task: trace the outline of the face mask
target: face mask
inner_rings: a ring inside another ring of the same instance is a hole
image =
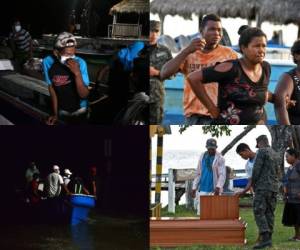
[[[75,57],[75,55],[71,56],[62,56],[60,57],[60,61],[62,64],[66,64],[64,63],[69,59],[74,59]]]
[[[20,25],[16,25],[15,28],[16,33],[17,32],[21,31],[21,26]]]

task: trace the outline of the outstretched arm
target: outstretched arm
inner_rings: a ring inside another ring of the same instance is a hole
[[[204,39],[197,38],[197,39],[192,40],[192,41],[189,46],[184,49],[175,57],[166,63],[162,68],[160,72],[160,79],[163,80],[164,80],[175,74],[179,71],[180,66],[185,60],[188,55],[196,51],[197,50],[201,50],[205,47],[205,43],[206,44]]]
[[[290,125],[290,122],[288,114],[287,109],[286,97],[290,98],[293,91],[293,82],[290,76],[286,74],[283,74],[278,83],[274,93],[275,97],[275,112],[277,120],[280,125]]]

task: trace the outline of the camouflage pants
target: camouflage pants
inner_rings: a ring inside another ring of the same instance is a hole
[[[163,116],[164,94],[165,96],[163,84],[161,81],[157,80],[152,80],[151,78],[150,83],[150,103],[149,107],[150,119],[150,124],[161,124],[163,119]]]
[[[253,210],[256,223],[260,234],[267,232],[273,233],[274,223],[274,212],[276,207],[277,199],[277,193],[269,191],[264,191],[258,190],[260,191],[255,192],[255,194],[253,202]]]

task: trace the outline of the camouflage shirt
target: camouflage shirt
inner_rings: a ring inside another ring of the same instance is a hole
[[[152,46],[150,52],[150,66],[151,66],[160,71],[165,63],[172,59],[172,55],[170,50],[166,47],[162,45],[157,44],[156,46]],[[158,77],[151,77],[151,79],[158,79]]]
[[[256,156],[253,168],[252,178],[252,182],[253,188],[255,192],[261,190],[266,190],[274,192],[278,192],[279,184],[279,178],[278,178],[280,171],[280,163],[278,155],[271,147],[266,147],[258,150]]]

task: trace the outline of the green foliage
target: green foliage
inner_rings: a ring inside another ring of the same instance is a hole
[[[206,134],[210,133],[212,137],[217,137],[217,138],[224,135],[225,134],[226,136],[230,136],[232,130],[231,129],[229,125],[205,125],[201,127],[203,131],[205,135]],[[190,125],[180,125],[180,128],[179,131],[181,135],[184,131],[186,131],[189,126],[190,128]]]
[[[203,129],[204,134],[210,133],[212,137],[217,137],[217,138],[224,135],[225,134],[226,136],[230,136],[232,130],[231,129],[228,125],[204,125],[206,126],[202,126],[202,131]]]

